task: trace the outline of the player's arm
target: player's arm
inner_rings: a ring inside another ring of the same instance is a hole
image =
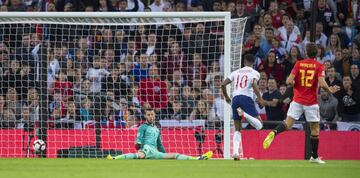
[[[252,85],[255,95],[256,94],[258,101],[261,106],[264,106],[265,104],[265,102],[262,97],[260,93],[260,91],[258,87],[257,82],[258,82],[257,79],[254,78]]]
[[[142,147],[143,143],[143,139],[146,128],[144,126],[144,125],[140,127],[138,131],[136,141],[135,148],[138,150]]]
[[[292,72],[288,77],[286,81],[286,84],[292,86],[295,84],[295,76]]]
[[[157,139],[157,147],[160,152],[165,153],[166,153],[165,149],[162,143],[161,134],[161,132],[160,132]]]
[[[227,92],[226,86],[232,82],[229,78],[226,78],[223,82],[221,86],[222,91],[225,99],[227,103],[231,104],[231,100]]]

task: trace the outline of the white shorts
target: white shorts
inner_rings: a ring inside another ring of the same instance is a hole
[[[317,104],[312,105],[308,106],[300,104],[296,102],[292,101],[288,110],[287,115],[288,116],[296,120],[298,120],[303,113],[305,113],[305,115],[306,121],[311,122],[320,122],[319,105]]]

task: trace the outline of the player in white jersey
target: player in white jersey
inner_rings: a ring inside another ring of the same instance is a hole
[[[241,125],[241,117],[243,114],[246,119],[252,126],[258,130],[262,129],[262,124],[261,119],[255,107],[254,99],[252,99],[254,92],[257,97],[257,101],[260,106],[264,106],[265,101],[262,99],[257,83],[261,75],[257,71],[252,68],[255,58],[252,54],[247,54],[244,58],[244,63],[245,67],[239,69],[231,73],[224,81],[222,85],[222,91],[224,95],[226,101],[232,106],[232,110],[235,127],[235,132],[233,138],[233,158],[238,161],[239,157],[239,145],[241,145],[241,135],[240,131],[242,126]],[[231,83],[233,83],[233,95],[232,102],[228,94],[226,88],[226,86]]]

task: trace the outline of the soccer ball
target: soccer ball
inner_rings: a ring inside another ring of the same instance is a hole
[[[33,142],[33,147],[36,152],[40,152],[45,150],[46,149],[46,145],[44,141],[40,139],[36,140]]]

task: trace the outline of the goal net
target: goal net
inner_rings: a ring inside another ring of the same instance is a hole
[[[231,69],[240,65],[243,30],[246,19],[236,19],[230,29],[230,13],[190,13],[185,13],[55,13],[7,13],[0,16],[0,146],[0,157],[104,157],[109,154],[115,155],[123,153],[136,152],[135,141],[139,126],[145,123],[144,108],[155,108],[156,116],[155,124],[161,131],[163,143],[166,151],[196,156],[213,149],[216,158],[230,158],[230,113],[221,94],[220,86],[224,76],[230,73]],[[42,139],[46,144],[45,151],[36,152],[33,146],[34,140]]]

